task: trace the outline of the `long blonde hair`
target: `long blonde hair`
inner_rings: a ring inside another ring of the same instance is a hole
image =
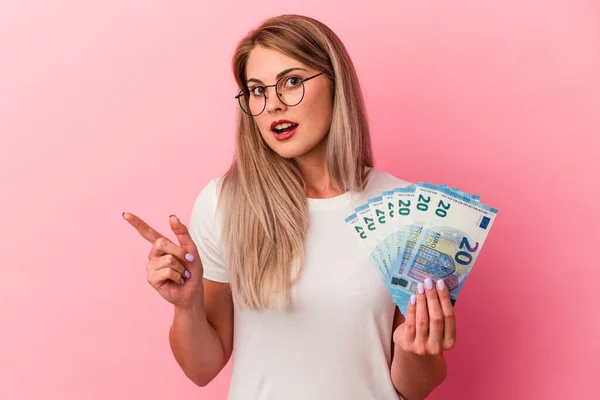
[[[274,307],[273,296],[279,296],[280,303],[287,312],[290,306],[290,289],[298,279],[304,260],[304,240],[308,226],[307,204],[304,180],[293,161],[280,156],[264,142],[254,119],[238,108],[238,119],[235,156],[229,170],[224,174],[218,205],[222,221],[222,238],[231,279],[230,284],[234,299],[239,306],[256,310]],[[302,15],[283,15],[267,19],[239,42],[232,59],[233,73],[240,89],[245,87],[247,62],[252,49],[257,45],[278,51],[326,74],[333,80],[334,95],[331,125],[327,138],[327,165],[333,181],[340,190],[362,191],[367,183],[366,167],[373,167],[370,134],[362,94],[353,64],[342,42],[332,30],[317,20]],[[293,262],[296,262],[295,277],[291,278]]]

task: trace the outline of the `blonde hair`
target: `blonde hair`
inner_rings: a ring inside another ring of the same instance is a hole
[[[235,157],[223,179],[218,205],[222,220],[222,239],[230,272],[230,282],[233,298],[240,307],[247,306],[255,310],[274,307],[274,295],[286,311],[290,308],[290,289],[298,279],[304,260],[304,240],[308,225],[307,204],[304,181],[294,161],[281,157],[264,142],[254,119],[238,108],[238,119]],[[302,15],[282,15],[266,20],[238,43],[232,59],[233,73],[240,89],[245,87],[247,62],[252,49],[257,45],[280,52],[326,74],[333,82],[333,111],[330,129],[327,135],[327,164],[332,180],[340,190],[362,191],[367,183],[367,167],[373,167],[370,134],[362,94],[353,64],[342,42],[332,30],[317,20]],[[292,265],[295,261],[297,274],[292,278]]]

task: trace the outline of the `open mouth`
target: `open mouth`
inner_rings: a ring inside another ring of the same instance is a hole
[[[288,123],[285,123],[277,125],[271,129],[271,130],[277,134],[283,134],[291,131],[296,128],[299,124]]]

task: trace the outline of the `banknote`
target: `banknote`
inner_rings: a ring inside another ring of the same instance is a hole
[[[401,188],[391,188],[355,208],[345,221],[356,234],[364,249],[369,252],[369,260],[387,287],[393,299],[404,315],[410,297],[416,290],[417,285],[428,277],[434,280],[443,279],[450,293],[451,301],[455,302],[481,250],[499,210],[481,203],[480,195],[471,194],[445,184],[436,185],[424,182]]]
[[[391,252],[388,243],[388,236],[391,235],[391,226],[393,218],[386,211],[386,205],[383,199],[383,195],[369,199],[367,203],[369,206],[375,227],[373,231],[373,236],[380,253],[382,253],[385,258],[387,269],[391,264]]]
[[[370,238],[373,230],[368,228],[371,223],[365,223],[364,220],[366,218],[368,221],[368,217],[362,216],[355,212],[345,218],[345,222],[350,226],[357,235],[362,246],[368,251],[371,264],[386,284],[386,286],[390,279],[390,275],[388,269],[386,269],[383,257],[374,245],[375,241]]]
[[[393,249],[391,271],[392,271],[391,276],[402,273],[402,265],[399,261],[403,255],[408,227],[412,224],[414,215],[412,211],[414,208],[414,201],[416,185],[412,185],[402,188],[394,188],[394,200],[395,198],[394,209],[396,217],[394,222]]]
[[[392,275],[391,285],[404,287],[408,282],[403,278],[406,274],[406,266],[416,243],[420,236],[422,228],[432,212],[432,205],[436,205],[439,195],[436,186],[426,183],[419,182],[416,187],[415,191],[408,209],[410,217],[408,226],[401,227],[402,235],[402,239],[400,243],[401,254],[397,258],[392,265]]]
[[[411,201],[407,199],[405,213],[412,216],[404,222],[408,222],[402,226],[398,227],[400,239],[398,247],[401,251],[398,257],[395,257],[392,263],[392,274],[391,285],[404,287],[409,283],[403,278],[406,274],[406,265],[412,254],[415,246],[421,235],[422,229],[425,222],[434,216],[443,211],[444,203],[440,201],[440,190],[449,190],[455,193],[470,197],[470,198],[479,199],[479,195],[472,195],[462,192],[457,188],[448,189],[447,184],[435,185],[429,183],[419,182],[416,187]]]
[[[390,261],[390,266],[394,259],[397,246],[396,241],[396,227],[398,223],[397,219],[398,217],[396,211],[394,190],[387,190],[382,192],[382,199],[387,225],[387,229],[385,233],[384,246],[389,253]]]
[[[468,196],[461,195],[451,190],[442,189],[438,191],[439,200],[436,209],[426,221],[409,257],[403,276],[408,282],[407,288],[409,292],[414,291],[418,283],[429,277],[434,280],[443,279],[450,293],[451,298],[454,303],[477,258],[493,225],[498,210],[481,203]]]

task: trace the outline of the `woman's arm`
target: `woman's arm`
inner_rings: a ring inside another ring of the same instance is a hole
[[[227,363],[231,355],[233,346],[233,303],[229,284],[216,282],[203,279],[204,293],[204,301],[192,307],[184,309],[175,307],[173,323],[169,333],[170,345],[175,358],[186,375],[198,386],[205,386],[213,380]]]

